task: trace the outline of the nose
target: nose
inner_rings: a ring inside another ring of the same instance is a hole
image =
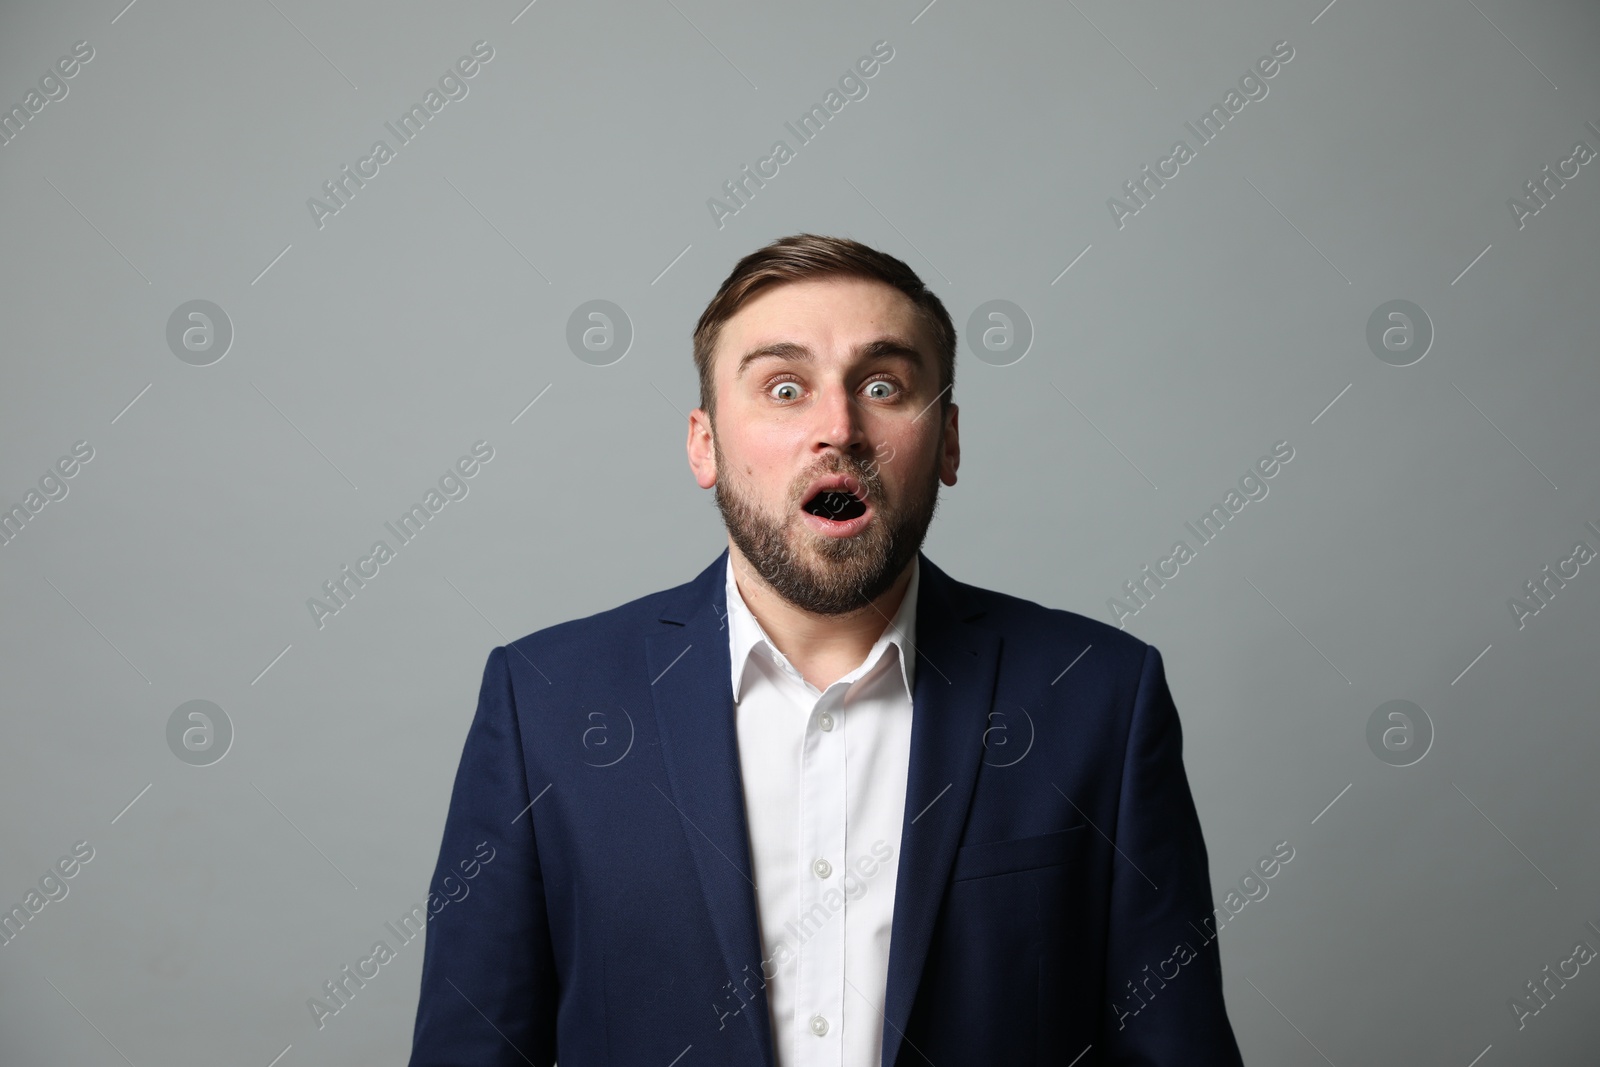
[[[823,390],[815,409],[816,422],[814,448],[819,451],[831,447],[850,457],[857,457],[867,448],[860,407],[853,396],[843,384],[835,383]]]

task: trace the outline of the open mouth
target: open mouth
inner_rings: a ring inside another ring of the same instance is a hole
[[[803,506],[803,510],[810,514],[836,522],[848,522],[864,515],[867,510],[866,504],[853,494],[842,489],[823,489],[810,498]]]

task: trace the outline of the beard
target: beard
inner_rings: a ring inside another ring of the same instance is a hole
[[[889,499],[877,463],[862,464],[833,453],[794,482],[786,494],[782,517],[775,522],[762,511],[753,495],[732,484],[733,465],[726,462],[713,433],[718,479],[714,487],[716,502],[732,540],[768,586],[788,603],[812,614],[837,617],[863,610],[891,587],[919,551],[938,505],[939,470],[936,458],[925,475],[908,486],[906,499]],[[801,517],[806,487],[817,477],[836,474],[848,475],[858,481],[874,513],[865,529],[852,537],[832,537],[812,531]],[[942,451],[943,433],[934,456]]]

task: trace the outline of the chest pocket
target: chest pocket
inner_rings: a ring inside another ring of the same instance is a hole
[[[952,871],[952,881],[982,878],[1057,865],[1064,863],[1081,838],[1087,824],[1080,824],[1046,834],[1006,840],[965,845],[958,849]]]

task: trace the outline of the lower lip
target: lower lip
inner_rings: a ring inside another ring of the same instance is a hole
[[[875,514],[870,507],[863,514],[852,519],[841,521],[828,519],[803,511],[801,513],[802,517],[813,530],[831,537],[851,537],[863,531]]]

